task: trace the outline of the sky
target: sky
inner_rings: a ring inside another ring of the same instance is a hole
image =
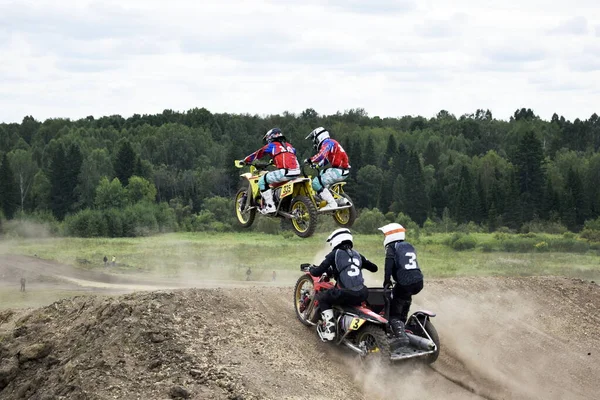
[[[19,122],[28,114],[39,120],[62,117],[75,119],[87,116],[153,114],[169,109],[182,111],[201,106],[214,113],[280,114],[286,111],[298,114],[309,107],[324,115],[355,108],[364,108],[370,116],[397,117],[408,115],[432,117],[443,109],[457,116],[489,108],[497,119],[507,119],[520,107],[532,108],[542,119],[550,119],[554,112],[568,119],[585,118],[600,112],[600,2],[596,0],[485,0],[200,0],[59,0],[0,0],[0,122]]]

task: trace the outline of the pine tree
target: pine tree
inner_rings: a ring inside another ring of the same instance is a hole
[[[19,195],[17,190],[17,186],[6,152],[2,159],[2,163],[0,166],[0,208],[3,212],[5,217],[8,219],[12,219],[19,204]]]
[[[75,144],[71,144],[66,154],[67,159],[66,168],[66,177],[65,181],[66,185],[63,189],[65,193],[66,205],[68,211],[73,211],[78,201],[78,195],[76,191],[76,188],[78,184],[78,179],[83,161],[83,157],[80,150],[79,146]]]
[[[544,160],[542,145],[533,131],[528,131],[524,135],[519,144],[515,157],[515,164],[517,168],[522,205],[522,209],[524,221],[530,221],[535,215],[539,215],[539,212],[542,207],[545,177]]]
[[[439,160],[440,150],[439,145],[435,140],[430,140],[428,143],[426,148],[423,154],[424,161],[424,165],[432,165],[437,171],[439,164]]]
[[[128,141],[124,141],[121,145],[118,152],[115,160],[114,165],[115,174],[124,187],[127,186],[129,179],[134,173],[136,159],[137,157],[131,145]]]
[[[461,223],[466,223],[470,221],[475,220],[474,216],[474,212],[477,207],[475,193],[471,176],[466,166],[463,165],[461,169],[458,190],[458,197],[456,203],[456,209],[454,215],[456,222]]]
[[[423,181],[423,172],[419,157],[416,152],[410,152],[404,174],[405,181],[403,193],[403,208],[406,214],[410,216],[410,218],[421,226],[426,221],[429,209],[429,200],[425,189],[425,185]]]
[[[381,160],[380,168],[385,171],[389,170],[393,164],[394,157],[396,157],[398,149],[397,143],[392,133],[388,138],[386,150]]]
[[[523,223],[522,214],[522,205],[520,199],[519,177],[517,171],[511,175],[508,188],[508,192],[505,205],[505,211],[503,216],[503,220],[507,226],[513,229],[519,229]]]
[[[362,156],[362,147],[360,139],[358,137],[352,141],[351,150],[352,148],[352,153],[348,153],[349,155],[349,162],[351,166],[351,176],[355,181],[357,178],[358,170],[363,167]]]
[[[586,207],[585,199],[582,181],[580,175],[572,168],[568,170],[566,182],[566,191],[568,203],[572,208],[573,216],[573,220],[570,226],[568,224],[569,229],[577,231],[580,230],[588,214]]]
[[[363,161],[364,165],[369,165],[378,166],[378,157],[375,151],[375,147],[373,138],[370,134],[367,138],[363,154]]]
[[[62,220],[67,213],[68,209],[68,197],[64,189],[64,188],[68,187],[67,168],[67,161],[65,152],[63,146],[59,145],[55,150],[51,157],[50,174],[50,208],[57,219]]]

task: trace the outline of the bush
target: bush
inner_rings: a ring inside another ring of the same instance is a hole
[[[445,240],[443,243],[455,250],[460,251],[472,249],[477,246],[477,240],[472,236],[467,234],[467,235],[460,233],[454,233],[451,237]]]
[[[107,222],[104,217],[103,212],[99,210],[87,209],[80,211],[75,214],[67,216],[64,221],[65,229],[66,234],[71,236],[86,237],[96,237],[107,236],[108,228]]]
[[[565,226],[560,223],[556,222],[548,221],[535,220],[523,224],[520,230],[523,233],[538,233],[561,234],[567,232],[568,230]]]
[[[580,236],[592,242],[600,242],[600,216],[598,219],[585,221],[584,228],[581,233]]]
[[[280,232],[280,223],[278,219],[272,218],[257,218],[254,223],[254,230],[263,233],[276,235]]]
[[[534,238],[527,238],[511,237],[503,240],[502,239],[500,247],[503,251],[510,252],[518,252],[522,253],[531,252],[535,249],[535,245],[540,241]]]
[[[378,228],[387,224],[388,223],[384,215],[376,208],[371,209],[373,210],[365,209],[362,210],[359,216],[354,224],[354,229],[356,232],[363,233],[373,234],[378,232]]]
[[[568,252],[585,253],[590,249],[590,245],[588,242],[581,240],[565,238],[548,239],[549,251]]]
[[[535,246],[534,246],[537,251],[543,252],[548,251],[548,244],[546,241],[542,241],[540,242],[535,244]]]

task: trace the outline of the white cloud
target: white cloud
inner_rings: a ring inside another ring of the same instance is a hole
[[[600,9],[593,0],[578,0],[565,4],[550,4],[543,0],[524,0],[520,2],[463,0],[418,2],[409,0],[305,0],[226,0],[197,2],[192,0],[132,0],[4,2],[0,0],[0,121],[19,121],[29,113],[40,119],[63,116],[74,118],[112,114],[156,113],[168,108],[179,110],[206,106],[210,111],[268,114],[287,111],[298,112],[310,107],[323,114],[363,106],[371,115],[398,116],[407,114],[431,116],[443,108],[457,115],[489,107],[496,117],[507,118],[519,107],[528,106],[547,119],[555,112],[571,118],[588,116],[597,111],[595,97],[600,88],[599,44],[589,27],[600,26]],[[574,12],[585,17],[566,17]]]
[[[549,33],[556,35],[566,34],[567,35],[586,35],[588,32],[588,26],[587,19],[582,16],[578,16],[569,19],[563,22],[557,26],[549,30]]]

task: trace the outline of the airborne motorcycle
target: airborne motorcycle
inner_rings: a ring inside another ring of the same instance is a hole
[[[292,228],[297,235],[304,238],[311,236],[315,231],[319,212],[318,207],[324,206],[326,202],[318,198],[312,186],[310,177],[304,174],[304,176],[285,182],[270,185],[273,189],[273,198],[276,208],[276,212],[268,217],[282,218],[291,222]],[[272,163],[255,162],[250,165],[250,171],[240,175],[247,180],[235,195],[235,210],[238,223],[243,227],[250,227],[253,223],[256,216],[257,209],[263,206],[258,183],[260,177],[268,172],[266,170]],[[344,203],[334,210],[323,212],[332,214],[335,221],[341,226],[351,226],[356,217],[356,212],[350,199],[343,191],[343,182],[332,186],[330,190],[339,204]],[[242,169],[246,164],[241,160],[235,160],[235,166]]]
[[[440,344],[437,332],[431,321],[435,314],[431,312],[422,310],[414,312],[408,319],[406,325],[406,332],[410,345],[392,350],[390,345],[394,338],[386,317],[389,313],[389,294],[385,292],[383,288],[369,288],[369,296],[367,302],[358,307],[350,306],[334,306],[337,337],[333,342],[337,345],[343,344],[362,356],[376,357],[386,361],[395,361],[413,358],[418,358],[429,364],[433,363],[438,357],[440,349]],[[323,322],[320,318],[318,302],[315,298],[316,293],[329,289],[334,286],[327,274],[317,277],[311,276],[309,272],[310,264],[301,264],[301,270],[305,273],[298,279],[294,289],[294,302],[296,314],[301,323],[307,326],[317,326],[317,332],[320,336],[324,328]]]

